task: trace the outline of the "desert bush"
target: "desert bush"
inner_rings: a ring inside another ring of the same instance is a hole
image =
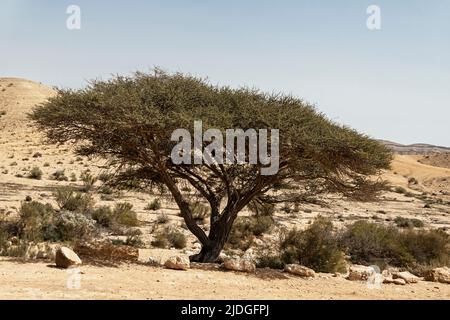
[[[252,216],[250,217],[238,217],[232,227],[228,240],[228,245],[234,248],[238,248],[245,251],[250,247],[252,243],[255,236],[259,236],[269,231],[274,225],[274,221],[272,217],[268,216]]]
[[[70,181],[72,182],[76,182],[77,181],[77,177],[75,173],[72,173],[70,177]]]
[[[186,247],[187,241],[185,235],[181,232],[175,229],[167,227],[156,233],[155,238],[152,242],[152,246],[160,248],[166,248],[173,247],[177,249],[182,249]]]
[[[82,213],[86,214],[91,212],[95,203],[94,199],[89,195],[83,194],[76,192],[70,187],[60,187],[55,190],[54,194],[57,203],[60,209],[69,211]]]
[[[263,253],[257,258],[256,265],[259,268],[281,269],[283,269],[285,264],[282,260],[280,254],[275,254]]]
[[[100,225],[104,227],[111,227],[115,221],[113,212],[109,206],[103,206],[96,209],[92,212],[92,218]]]
[[[260,203],[256,201],[253,201],[249,203],[248,208],[250,211],[256,215],[269,216],[273,216],[273,215],[275,211],[275,206],[272,204],[264,203]]]
[[[31,241],[41,241],[48,240],[49,236],[51,238],[48,234],[48,228],[52,225],[55,212],[50,204],[43,204],[36,201],[26,202],[22,203],[19,213],[18,232],[21,238]]]
[[[114,213],[115,219],[118,224],[130,227],[134,227],[139,226],[139,220],[138,220],[136,212],[133,211],[133,205],[125,202],[126,203],[120,203],[116,204],[116,205],[113,212]]]
[[[33,154],[33,158],[41,158],[42,157],[42,153],[38,152],[37,152]]]
[[[109,228],[113,227],[117,225],[131,227],[135,227],[139,225],[139,221],[137,218],[137,214],[132,210],[133,206],[128,203],[118,203],[113,210],[107,206],[103,206],[97,209],[92,212],[92,218],[100,225]]]
[[[141,237],[142,236],[142,232],[138,229],[132,229],[128,231],[127,231],[126,235],[127,237],[125,241],[125,245],[130,246],[136,248],[143,248],[146,246],[145,245]]]
[[[93,176],[90,172],[86,171],[85,171],[80,175],[80,179],[83,183],[82,191],[88,193],[86,192],[90,192],[94,186],[97,180],[97,177]]]
[[[416,180],[414,177],[410,177],[408,180],[408,184],[412,184],[414,185],[418,184],[417,178]]]
[[[98,175],[98,180],[99,180],[104,183],[108,182],[112,179],[113,175],[109,173],[103,172]]]
[[[395,186],[394,190],[396,193],[405,194],[408,192],[404,187],[398,187],[400,186],[396,187]]]
[[[381,264],[412,268],[418,265],[433,265],[439,262],[442,264],[448,264],[449,256],[449,238],[447,234],[438,230],[414,230],[410,229],[402,231],[393,227],[388,227],[364,221],[358,221],[351,225],[343,235],[341,242],[346,249],[351,258],[352,262],[367,265],[376,263]]]
[[[194,202],[190,203],[190,207],[193,218],[197,221],[204,221],[210,214],[210,207],[202,203],[197,201],[198,202]]]
[[[43,166],[46,167],[50,167],[50,163],[46,162],[45,162]]]
[[[99,193],[100,193],[104,195],[111,195],[115,192],[114,191],[111,187],[104,185],[100,188]]]
[[[281,253],[281,259],[285,264],[298,263],[319,272],[343,272],[345,269],[345,262],[343,253],[340,249],[337,240],[337,235],[334,233],[332,221],[323,217],[317,217],[314,221],[306,230],[300,231],[295,229],[290,231],[284,235],[280,245]]]
[[[394,221],[397,227],[402,228],[420,228],[424,227],[424,223],[421,220],[413,218],[413,219],[402,217],[396,217]]]
[[[66,241],[85,240],[89,240],[95,233],[96,228],[95,221],[87,217],[83,214],[75,212],[65,211],[60,212],[55,219],[54,228],[55,236],[58,241]]]
[[[30,179],[41,180],[42,178],[43,173],[39,167],[33,167],[29,174],[29,177]]]
[[[62,181],[68,181],[68,179],[66,175],[65,174],[65,170],[61,169],[54,172],[51,176],[51,177],[53,180]]]
[[[157,216],[156,220],[158,224],[165,224],[169,222],[169,218],[166,213],[162,213]]]
[[[145,210],[152,211],[156,211],[161,209],[161,203],[159,199],[157,198],[156,198],[146,206]]]

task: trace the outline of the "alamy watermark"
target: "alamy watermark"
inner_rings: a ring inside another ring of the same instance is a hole
[[[187,129],[177,129],[172,133],[171,140],[179,143],[172,150],[171,154],[172,162],[177,165],[186,164],[190,165],[192,164],[199,165],[204,163],[212,165],[233,164],[250,164],[254,165],[258,164],[262,165],[261,170],[261,175],[275,175],[279,169],[279,129],[270,129],[270,154],[269,151],[269,141],[268,129],[248,129],[245,131],[242,129],[227,129],[225,135],[225,142],[223,132],[218,129],[208,129],[203,134],[203,128],[202,121],[194,121],[194,138]],[[203,150],[203,142],[211,142],[206,146]]]
[[[71,5],[67,7],[66,12],[69,16],[66,21],[66,26],[68,30],[80,30],[81,28],[81,8],[77,5]]]
[[[381,30],[381,8],[377,5],[371,5],[367,7],[366,13],[369,15],[367,19],[366,24],[367,28],[372,31],[377,30]]]

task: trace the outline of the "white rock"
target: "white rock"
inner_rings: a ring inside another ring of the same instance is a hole
[[[190,262],[188,258],[184,256],[171,256],[164,264],[164,266],[169,269],[180,270],[188,270],[190,267]]]
[[[402,271],[404,272],[397,272],[393,273],[393,279],[402,279],[406,281],[406,283],[416,283],[421,279],[407,271]]]
[[[371,267],[364,266],[360,265],[351,265],[349,269],[349,274],[347,277],[348,280],[355,281],[367,281],[372,274],[374,273],[374,269]]]
[[[244,272],[252,273],[255,272],[256,268],[255,264],[250,260],[249,259],[239,258],[228,258],[224,260],[224,268],[228,270]]]
[[[75,252],[70,249],[66,247],[61,247],[56,251],[55,260],[56,266],[60,268],[68,268],[72,266],[81,265],[82,263],[81,259],[78,256]]]
[[[425,275],[425,279],[426,281],[430,281],[444,283],[450,284],[450,268],[448,267],[439,267],[441,268],[436,268],[432,270],[431,270]]]
[[[303,277],[315,277],[315,271],[307,267],[296,264],[289,264],[284,267],[285,272],[286,272],[297,275]]]

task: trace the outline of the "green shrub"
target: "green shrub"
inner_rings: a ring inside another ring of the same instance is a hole
[[[340,249],[338,244],[337,237],[334,232],[331,220],[319,216],[305,231],[299,231],[295,229],[285,234],[280,246],[281,252],[281,259],[285,264],[298,263],[319,272],[341,272],[345,270],[345,262],[343,253]]]
[[[193,218],[197,221],[204,221],[210,214],[210,207],[200,202],[194,202],[190,204],[190,207]]]
[[[126,234],[127,237],[125,241],[125,245],[137,248],[143,248],[146,246],[145,245],[141,237],[142,233],[139,229],[130,229]]]
[[[424,224],[421,220],[413,218],[413,219],[401,217],[396,217],[394,221],[397,227],[404,228],[420,228],[424,227]]]
[[[186,247],[186,243],[187,243],[185,235],[181,232],[176,230],[171,230],[167,235],[169,243],[171,244],[171,246],[177,249],[182,249]]]
[[[152,246],[160,248],[166,248],[173,247],[177,249],[182,249],[186,247],[187,241],[185,235],[181,232],[169,227],[167,227],[158,232],[155,236],[155,239],[151,242]]]
[[[30,179],[41,180],[42,178],[43,173],[39,167],[33,167],[29,174],[29,177]]]
[[[112,179],[113,175],[112,174],[103,172],[98,175],[98,180],[103,181],[101,182],[106,183],[108,182]]]
[[[408,192],[405,188],[401,187],[395,187],[394,191],[397,193],[404,194],[406,194]]]
[[[118,203],[113,210],[107,206],[103,206],[97,209],[92,212],[92,217],[99,225],[110,228],[118,225],[130,227],[134,227],[139,226],[139,221],[136,213],[132,209],[133,205],[126,203]]]
[[[58,170],[54,172],[51,177],[52,177],[53,180],[62,181],[68,181],[68,179],[66,175],[65,174],[65,170]]]
[[[86,171],[85,171],[80,175],[80,179],[83,183],[82,191],[88,193],[86,192],[90,192],[94,186],[97,180],[97,177],[93,176],[90,172]]]
[[[161,203],[159,199],[157,198],[150,203],[146,206],[145,210],[152,211],[156,211],[161,209]]]
[[[445,265],[449,263],[449,236],[444,232],[437,230],[417,230],[409,229],[402,231],[396,228],[379,225],[363,221],[358,221],[349,227],[342,237],[341,242],[350,256],[353,263],[362,264],[382,264],[400,267],[413,268],[419,265],[434,265],[438,263]]]
[[[75,192],[72,188],[68,187],[58,187],[54,193],[55,198],[58,205],[61,210],[65,210],[69,211],[82,213],[87,214],[91,212],[95,203],[94,199],[89,195],[79,193]]]
[[[250,247],[252,243],[255,236],[259,236],[269,231],[274,225],[274,221],[272,217],[268,216],[253,216],[249,217],[238,217],[235,221],[230,233],[227,244],[233,248],[238,248],[245,251]]]
[[[85,215],[76,212],[62,211],[57,217],[55,223],[55,232],[59,241],[89,240],[95,233],[95,221],[86,217]]]
[[[167,224],[165,223],[169,222],[169,218],[166,213],[162,213],[158,215],[156,220],[158,224]]]
[[[272,254],[264,253],[257,258],[256,265],[259,268],[281,269],[283,269],[285,264],[282,260],[280,255],[278,254]]]
[[[249,203],[248,208],[250,211],[256,215],[267,216],[272,216],[275,212],[275,207],[273,204],[261,203],[260,203],[256,201],[253,201]]]
[[[36,201],[26,202],[22,203],[19,213],[18,232],[21,238],[25,239],[29,241],[42,241],[47,240],[48,236],[47,231],[49,226],[52,225],[55,212],[50,204],[43,204]]]
[[[140,225],[139,220],[138,220],[136,212],[133,211],[133,205],[129,203],[119,203],[115,205],[114,212],[115,220],[118,224],[130,227],[135,227]]]

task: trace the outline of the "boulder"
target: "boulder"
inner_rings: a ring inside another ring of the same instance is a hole
[[[441,268],[436,268],[427,272],[425,275],[425,280],[428,281],[438,282],[443,283],[450,284],[450,268],[448,267],[439,267]]]
[[[384,278],[383,283],[386,284],[404,285],[406,285],[407,284],[405,280],[400,278],[392,279],[394,278],[389,277],[388,278]]]
[[[74,266],[83,264],[81,260],[75,252],[70,249],[66,247],[61,247],[56,251],[55,260],[56,266],[60,268],[67,268]]]
[[[180,270],[188,270],[190,267],[190,262],[188,258],[184,256],[172,256],[174,257],[170,257],[164,264],[165,267],[169,269]]]
[[[360,265],[351,265],[349,269],[349,273],[347,277],[348,280],[353,281],[367,281],[372,274],[374,273],[374,269],[371,267],[364,266]]]
[[[315,277],[315,274],[314,270],[311,269],[297,264],[288,264],[287,266],[286,264],[284,271],[289,273],[303,277]]]
[[[393,279],[402,279],[407,283],[416,283],[421,279],[407,271],[402,271],[404,272],[397,272],[393,273]]]
[[[227,258],[226,260],[225,258],[223,265],[225,269],[235,271],[246,272],[251,273],[255,272],[256,268],[255,264],[250,260],[249,259],[239,258]]]

